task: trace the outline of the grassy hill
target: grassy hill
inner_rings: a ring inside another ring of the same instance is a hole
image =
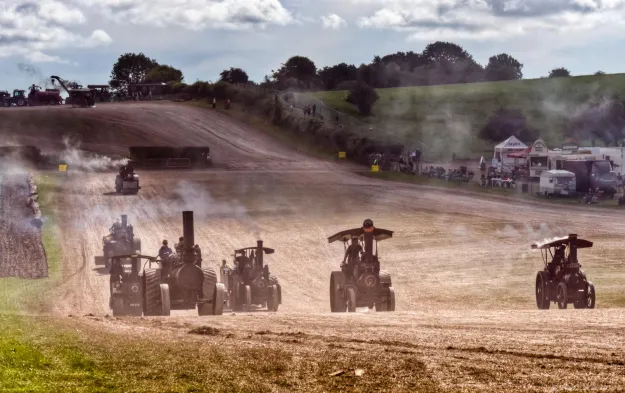
[[[617,94],[622,97],[625,93],[625,74],[596,75],[565,78],[543,79],[451,85],[398,88],[378,89],[379,99],[374,106],[372,116],[366,117],[360,116],[355,107],[345,101],[347,91],[329,91],[312,93],[316,97],[330,107],[385,130],[384,134],[399,142],[415,146],[417,141],[427,144],[426,148],[432,156],[449,157],[452,152],[462,155],[476,154],[492,148],[492,144],[478,139],[477,134],[486,123],[495,110],[502,106],[508,108],[521,110],[527,118],[529,127],[544,139],[548,145],[556,147],[562,145],[564,133],[572,116],[606,96]]]

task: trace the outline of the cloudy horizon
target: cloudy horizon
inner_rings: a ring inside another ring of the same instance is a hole
[[[340,2],[323,0],[97,0],[0,0],[0,55],[2,59],[0,89],[23,88],[53,74],[88,84],[108,83],[112,65],[120,55],[127,52],[142,52],[163,64],[169,64],[182,70],[188,83],[200,80],[216,80],[223,69],[240,66],[257,82],[293,55],[308,56],[319,68],[343,62],[358,65],[370,62],[376,54],[381,56],[399,51],[421,52],[427,44],[436,41],[449,41],[462,45],[481,65],[486,65],[489,57],[501,53],[508,53],[524,64],[523,73],[526,79],[546,76],[551,69],[564,66],[575,75],[591,74],[599,70],[609,73],[621,73],[620,45],[625,24],[625,0],[345,0]],[[18,67],[19,63],[31,65],[30,72]]]

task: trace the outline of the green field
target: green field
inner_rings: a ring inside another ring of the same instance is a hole
[[[471,155],[492,149],[492,144],[479,140],[476,135],[496,109],[502,107],[521,110],[527,118],[529,128],[544,139],[549,146],[561,146],[564,132],[567,128],[570,120],[578,111],[599,101],[602,97],[625,93],[625,74],[612,74],[608,75],[545,79],[418,87],[377,89],[379,99],[374,106],[372,116],[364,117],[358,114],[356,107],[345,101],[347,91],[333,91],[317,92],[312,94],[332,108],[383,129],[383,134],[398,142],[414,145],[418,141],[425,143],[430,154],[439,157],[450,158],[452,152],[462,156]]]

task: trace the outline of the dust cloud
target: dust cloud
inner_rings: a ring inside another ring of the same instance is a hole
[[[63,141],[65,148],[60,154],[59,157],[60,162],[68,165],[68,170],[74,171],[91,172],[100,172],[118,168],[128,163],[128,159],[120,159],[116,160],[106,156],[88,153],[80,149],[80,144],[76,142],[72,142],[69,137],[64,137]]]

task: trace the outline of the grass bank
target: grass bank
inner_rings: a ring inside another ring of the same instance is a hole
[[[442,154],[446,151],[461,154],[481,152],[492,147],[477,138],[478,132],[487,122],[495,110],[501,107],[521,110],[527,119],[528,126],[544,139],[550,147],[559,147],[563,142],[563,135],[569,124],[572,116],[579,110],[605,97],[621,94],[625,89],[625,74],[606,75],[496,82],[434,86],[378,89],[379,100],[374,104],[372,116],[365,117],[360,115],[354,106],[345,101],[347,91],[328,91],[311,93],[331,108],[353,116],[365,122],[380,126],[392,135],[397,142],[410,144],[415,141],[420,141],[428,145],[428,151]]]
[[[122,335],[91,320],[106,318],[65,318],[52,320],[41,317],[18,317],[0,315],[0,391],[19,392],[113,392],[288,392],[361,391],[424,392],[438,391],[438,387],[427,374],[423,363],[413,355],[402,356],[383,349],[367,352],[334,344],[306,345],[298,335],[286,336],[282,342],[268,342],[263,336],[264,332],[251,333],[245,337],[222,332],[218,329],[207,327],[198,328],[185,335],[165,333],[163,337],[143,331],[141,336],[128,334],[128,326],[120,326],[125,330]],[[367,371],[364,375],[357,377],[353,373],[357,367]],[[342,371],[341,375],[331,375],[337,371]]]

